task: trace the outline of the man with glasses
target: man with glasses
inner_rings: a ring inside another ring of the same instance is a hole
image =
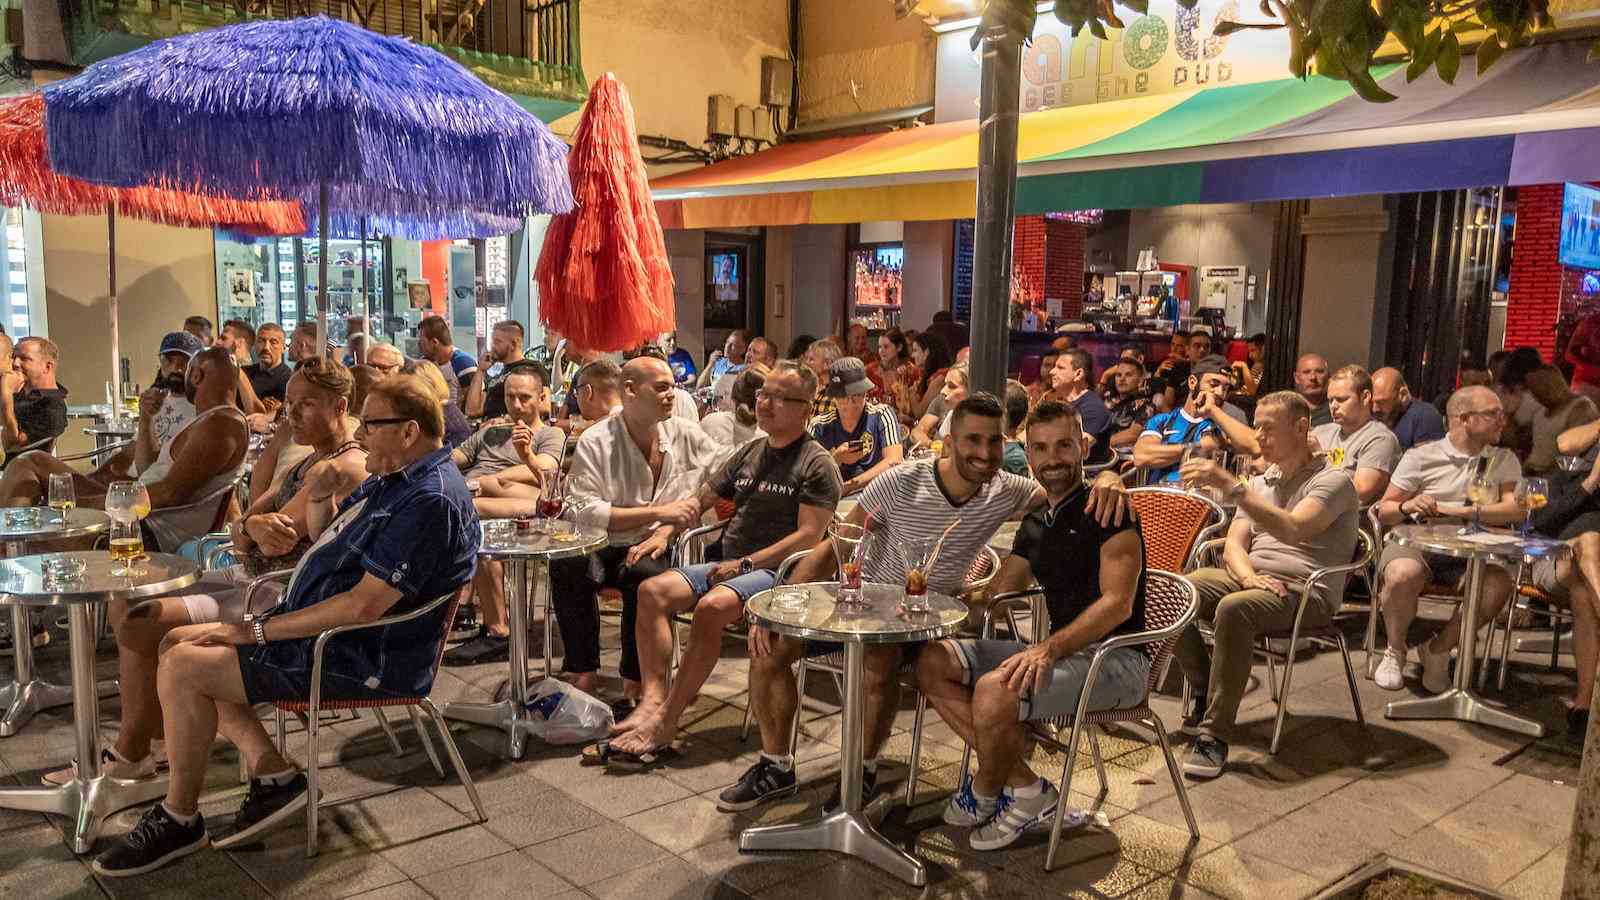
[[[420,379],[408,376],[382,380],[367,395],[359,436],[368,450],[366,481],[338,506],[333,499],[349,479],[331,467],[311,481],[306,513],[314,542],[289,581],[285,601],[272,612],[243,622],[187,626],[170,634],[160,657],[157,679],[171,768],[169,793],[92,864],[104,876],[140,875],[204,848],[211,843],[197,804],[212,746],[219,731],[237,747],[252,769],[249,791],[220,847],[244,845],[303,811],[307,796],[306,777],[278,752],[253,709],[254,704],[307,699],[311,686],[313,644],[323,631],[413,610],[464,585],[473,573],[480,541],[479,523],[464,481],[444,449],[441,403]],[[320,681],[323,702],[424,696],[430,691],[446,610],[442,606],[429,615],[391,626],[343,634],[328,644]]]
[[[404,354],[396,347],[390,344],[373,343],[366,355],[366,364],[377,370],[381,377],[393,376],[400,373],[406,362]]]
[[[1408,522],[1467,522],[1477,515],[1484,524],[1501,525],[1522,521],[1524,515],[1514,501],[1515,484],[1521,476],[1521,464],[1512,452],[1494,447],[1505,419],[1499,395],[1488,387],[1472,386],[1454,392],[1447,405],[1449,429],[1444,438],[1416,446],[1401,458],[1378,510],[1386,528]],[[1400,690],[1404,685],[1403,671],[1407,661],[1409,628],[1416,617],[1420,593],[1429,582],[1460,583],[1468,561],[1424,554],[1415,549],[1388,542],[1379,563],[1380,597],[1388,643],[1373,680],[1385,690]],[[1448,689],[1450,652],[1458,643],[1462,609],[1458,606],[1444,629],[1417,648],[1423,664],[1422,685],[1434,695]],[[1487,621],[1501,608],[1512,587],[1510,575],[1498,565],[1485,567],[1478,622]],[[1476,507],[1469,502],[1468,485],[1480,470],[1489,478],[1495,501]]]
[[[757,422],[765,434],[734,453],[698,492],[698,510],[709,509],[720,500],[731,500],[736,508],[722,536],[723,561],[677,568],[646,581],[640,586],[637,637],[643,683],[642,701],[632,715],[616,726],[606,751],[611,764],[629,768],[650,767],[672,742],[680,716],[696,696],[718,659],[723,629],[739,618],[748,599],[774,585],[776,568],[788,555],[821,541],[841,494],[841,478],[832,458],[805,430],[817,389],[815,373],[792,360],[779,361],[757,396]],[[671,615],[693,611],[691,639],[676,673],[669,673],[673,637]]]

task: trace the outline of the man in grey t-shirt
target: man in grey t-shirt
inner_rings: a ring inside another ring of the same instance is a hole
[[[1348,365],[1338,370],[1329,381],[1327,389],[1328,402],[1333,423],[1313,427],[1311,434],[1318,449],[1325,452],[1332,467],[1344,470],[1351,475],[1362,507],[1368,506],[1382,497],[1402,452],[1395,436],[1383,423],[1375,419],[1371,411],[1372,378],[1362,366]]]
[[[1238,503],[1238,513],[1228,529],[1222,567],[1201,569],[1188,575],[1199,595],[1198,618],[1213,622],[1214,650],[1209,653],[1196,627],[1187,628],[1177,644],[1177,656],[1191,685],[1204,686],[1196,700],[1200,734],[1184,763],[1185,773],[1202,778],[1216,777],[1223,771],[1240,701],[1247,685],[1252,662],[1252,647],[1259,634],[1290,631],[1300,602],[1299,584],[1315,569],[1352,562],[1357,541],[1358,499],[1350,477],[1311,452],[1308,443],[1310,406],[1302,396],[1289,390],[1263,396],[1256,410],[1257,439],[1268,471],[1243,485],[1224,468],[1208,460],[1192,459],[1179,470],[1184,482],[1225,492]],[[1301,622],[1308,627],[1329,623],[1342,597],[1343,578],[1324,584],[1312,597]]]

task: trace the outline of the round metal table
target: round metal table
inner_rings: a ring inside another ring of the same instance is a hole
[[[121,565],[103,551],[71,551],[0,560],[0,603],[19,609],[30,607],[65,608],[68,612],[76,768],[74,780],[60,787],[0,789],[0,807],[63,816],[74,820],[70,842],[75,853],[85,853],[92,847],[105,817],[121,809],[165,795],[167,779],[159,778],[136,782],[119,782],[101,774],[101,743],[95,675],[96,615],[107,602],[155,597],[190,586],[199,579],[199,567],[191,561],[173,554],[155,554],[136,564],[140,572],[130,575],[111,574]],[[67,580],[46,580],[41,571],[44,559],[65,556],[85,562],[84,574]]]
[[[491,703],[453,701],[445,705],[443,712],[446,717],[503,730],[508,738],[508,755],[515,760],[522,757],[531,719],[526,714],[528,677],[527,672],[527,619],[530,607],[530,595],[544,609],[544,677],[551,677],[554,618],[550,600],[549,561],[586,555],[607,545],[608,535],[599,529],[577,528],[567,535],[551,535],[519,531],[514,542],[493,545],[485,536],[478,556],[504,562],[510,638],[509,654],[510,676],[507,700]]]
[[[39,711],[64,705],[73,701],[70,687],[51,684],[35,677],[30,612],[25,605],[13,605],[10,612],[13,640],[14,682],[0,689],[0,738],[13,736]],[[110,517],[101,510],[74,508],[64,518],[59,511],[45,507],[27,507],[38,520],[31,524],[17,523],[15,517],[21,510],[0,510],[0,541],[4,541],[6,557],[16,558],[24,556],[33,542],[78,538],[102,533],[109,528]],[[108,695],[116,691],[115,681],[105,683],[102,692]]]
[[[1385,540],[1429,554],[1468,560],[1468,570],[1454,684],[1449,690],[1435,696],[1388,703],[1385,714],[1388,719],[1452,719],[1491,726],[1540,738],[1544,730],[1540,723],[1487,704],[1473,690],[1479,603],[1482,598],[1484,567],[1491,563],[1514,565],[1569,550],[1563,542],[1540,537],[1524,539],[1510,532],[1487,531],[1474,535],[1461,535],[1459,526],[1453,525],[1399,525],[1387,533]]]
[[[747,605],[747,614],[753,622],[788,637],[842,643],[846,648],[841,751],[841,810],[810,823],[748,828],[740,834],[740,851],[826,850],[854,855],[916,886],[926,885],[925,863],[884,838],[862,812],[861,789],[864,732],[863,675],[866,644],[909,643],[939,639],[956,633],[968,616],[968,608],[957,599],[930,591],[927,595],[932,612],[906,614],[899,609],[905,592],[902,585],[864,583],[864,605],[839,607],[836,603],[837,581],[782,586],[755,595]],[[791,608],[777,601],[788,592],[805,592],[805,606]]]

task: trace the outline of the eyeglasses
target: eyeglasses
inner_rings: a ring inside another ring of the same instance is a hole
[[[368,418],[360,420],[361,427],[369,430],[377,426],[400,424],[415,421],[413,418],[405,417],[386,417],[382,418]]]
[[[1491,419],[1503,419],[1505,415],[1504,409],[1494,409],[1492,410],[1480,410],[1468,411],[1461,414],[1462,419],[1469,419],[1475,417],[1485,417]]]
[[[773,393],[764,390],[757,392],[756,397],[758,402],[764,400],[773,404],[788,403],[800,403],[809,404],[812,402],[810,398],[802,398],[790,397]]]
[[[402,364],[390,364],[368,363],[375,369],[386,374],[395,374],[402,368]]]

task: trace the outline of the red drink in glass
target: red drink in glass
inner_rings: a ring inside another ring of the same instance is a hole
[[[540,499],[538,508],[540,516],[549,519],[554,519],[559,517],[562,511],[563,505],[561,499]]]

